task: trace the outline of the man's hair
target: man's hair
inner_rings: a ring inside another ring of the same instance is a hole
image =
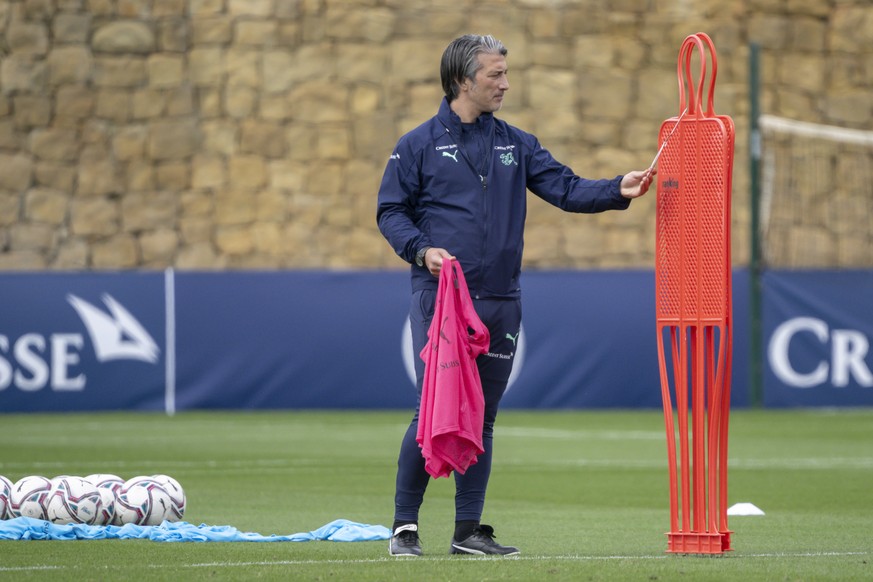
[[[461,83],[465,77],[475,81],[475,76],[480,67],[478,56],[483,53],[492,54],[506,55],[508,51],[502,43],[490,35],[474,35],[470,34],[459,37],[451,42],[445,50],[442,56],[440,70],[442,85],[446,96],[450,102],[459,96]]]

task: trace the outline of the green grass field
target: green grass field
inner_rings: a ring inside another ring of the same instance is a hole
[[[425,558],[397,559],[387,556],[387,542],[164,543],[141,540],[0,542],[0,580],[212,580],[216,579],[341,580],[872,580],[873,568],[873,410],[850,411],[734,411],[731,418],[729,503],[752,502],[766,512],[765,516],[731,518],[734,551],[716,558],[665,554],[669,518],[663,418],[659,411],[617,412],[502,412],[496,431],[494,468],[483,521],[495,526],[499,541],[521,547],[521,557],[498,559],[447,555],[453,519],[453,481],[442,479],[431,483],[420,520]],[[187,522],[231,526],[264,534],[288,534],[313,530],[337,518],[391,526],[395,456],[409,412],[341,412],[183,413],[171,418],[152,414],[0,415],[0,473],[14,481],[25,475],[115,473],[126,478],[141,474],[166,473],[179,479],[188,494]]]

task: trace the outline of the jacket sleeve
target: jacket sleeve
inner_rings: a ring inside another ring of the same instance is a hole
[[[551,204],[569,212],[586,213],[596,213],[608,210],[625,210],[630,204],[630,199],[624,198],[620,192],[620,183],[623,176],[618,176],[612,179],[600,179],[594,180],[583,178],[575,174],[573,170],[557,161],[536,139],[530,136],[532,141],[530,156],[527,167],[527,186],[530,191]]]
[[[413,263],[418,250],[424,246],[432,246],[416,224],[416,202],[420,186],[418,166],[420,162],[415,156],[414,151],[401,140],[389,158],[378,193],[376,218],[379,229],[397,254],[407,262]]]

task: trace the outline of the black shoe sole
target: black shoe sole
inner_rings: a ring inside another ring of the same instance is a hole
[[[478,550],[469,549],[457,546],[453,543],[450,548],[450,554],[463,555],[492,556],[517,556],[521,552],[517,550],[513,552],[503,554],[501,553],[488,553]]]

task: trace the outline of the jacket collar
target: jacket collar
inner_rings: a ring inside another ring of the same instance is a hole
[[[448,99],[444,97],[441,102],[437,117],[443,127],[439,128],[444,132],[447,128],[451,134],[456,136],[461,134],[462,124],[459,116],[451,109]],[[480,115],[477,119],[477,123],[479,123],[484,131],[490,132],[494,121],[493,113],[487,112]]]

